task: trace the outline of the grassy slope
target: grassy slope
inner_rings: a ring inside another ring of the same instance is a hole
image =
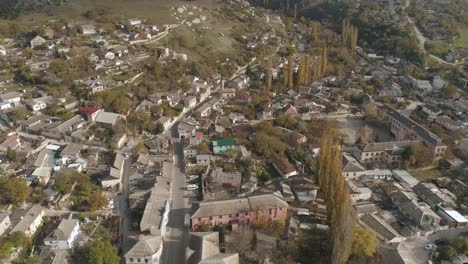
[[[128,18],[133,17],[147,18],[150,19],[156,23],[165,24],[178,22],[170,16],[171,6],[194,5],[201,7],[213,8],[219,6],[219,1],[215,0],[198,0],[191,2],[182,1],[178,0],[174,1],[166,0],[68,0],[64,5],[39,12],[26,14],[19,17],[20,20],[34,22],[47,20],[56,17],[65,17],[69,19],[82,19],[80,15],[89,10],[102,8],[107,10],[115,16]]]
[[[465,27],[460,28],[460,34],[461,36],[455,40],[455,45],[464,48],[468,48],[468,26],[463,26]]]

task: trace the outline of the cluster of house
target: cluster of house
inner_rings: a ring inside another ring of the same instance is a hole
[[[10,213],[4,212],[0,213],[0,235],[12,234],[16,232],[22,232],[28,237],[33,237],[35,234],[44,223],[45,209],[39,205],[34,205],[27,208],[19,208]],[[52,249],[59,249],[64,250],[73,248],[76,244],[80,229],[79,220],[74,218],[72,214],[69,217],[59,220],[55,229],[45,237],[43,241],[44,245]]]
[[[466,185],[457,179],[448,179],[450,183],[441,187],[431,183],[420,182],[405,170],[398,169],[392,170],[384,169],[366,170],[357,159],[348,153],[343,153],[343,176],[347,180],[354,206],[358,213],[361,223],[375,230],[379,237],[387,243],[397,246],[402,241],[415,234],[425,234],[434,232],[441,229],[456,227],[462,227],[468,225],[468,219],[457,210],[457,198],[456,194],[460,194],[460,190],[466,190]],[[390,203],[391,207],[380,205]]]

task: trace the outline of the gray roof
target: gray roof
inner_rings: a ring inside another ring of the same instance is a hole
[[[7,213],[0,213],[0,223],[1,223],[7,218],[9,218],[9,214]]]
[[[125,255],[126,258],[130,257],[137,258],[143,258],[151,256],[155,254],[161,248],[162,240],[161,236],[147,235],[149,236],[142,236],[138,237],[138,241],[137,242]]]
[[[392,173],[394,177],[403,182],[407,184],[411,187],[413,187],[419,183],[419,181],[406,171],[404,170],[393,170]]]
[[[95,122],[109,124],[114,124],[121,116],[121,115],[114,113],[102,111],[96,116]]]
[[[376,232],[379,235],[384,238],[388,240],[392,240],[396,237],[400,237],[400,234],[393,228],[387,223],[386,224],[385,220],[376,215],[372,214],[367,214],[359,219],[363,222],[370,228]]]
[[[455,204],[449,196],[441,191],[438,187],[431,183],[419,183],[413,187],[413,189],[419,197],[420,196],[423,201],[427,203],[431,206],[434,206],[442,204],[447,205],[456,206]]]
[[[217,216],[241,213],[267,209],[274,208],[288,208],[288,204],[284,201],[283,196],[278,192],[274,192],[276,193],[267,194],[224,200],[212,201],[198,202],[192,204],[192,211],[191,218],[201,218],[213,216]]]
[[[12,219],[10,220],[14,221],[19,219],[19,221],[13,228],[11,232],[12,233],[17,231],[21,231],[25,232],[31,225],[43,212],[44,211],[42,207],[38,205],[35,205],[26,210],[22,210],[16,214],[17,215],[12,214]]]
[[[21,97],[21,93],[17,92],[11,92],[3,94],[0,95],[0,99],[3,101],[9,100],[19,97]]]
[[[361,172],[366,170],[356,159],[347,153],[343,153],[343,168],[342,172],[346,173],[347,172]]]
[[[379,211],[378,210],[377,206],[373,203],[367,203],[365,204],[359,204],[353,205],[358,215],[362,214],[366,214],[371,213]]]
[[[422,138],[425,142],[433,146],[436,146],[442,144],[441,139],[436,135],[426,129],[411,119],[405,116],[396,110],[391,107],[387,105],[384,105],[380,106],[384,111],[406,127],[414,130],[418,136],[418,137]]]
[[[412,144],[417,142],[419,141],[397,141],[395,142],[378,142],[370,143],[363,145],[360,147],[361,151],[366,152],[377,152],[391,150],[409,147]]]
[[[162,222],[166,204],[170,198],[170,194],[172,173],[172,163],[168,162],[164,162],[162,170],[162,176],[156,177],[156,183],[151,192],[151,194],[146,204],[142,218],[140,222],[140,231],[150,231],[151,233],[160,229]]]
[[[37,114],[39,115],[35,115],[30,118],[29,119],[20,121],[20,123],[24,126],[31,126],[39,122],[46,121],[52,119],[52,117],[44,114]]]
[[[190,234],[189,245],[189,249],[191,249],[191,253],[188,257],[188,263],[198,263],[202,260],[215,255],[219,254],[219,232],[192,232]]]
[[[239,187],[241,184],[242,176],[240,172],[224,172],[222,168],[216,168],[211,174],[212,182],[214,182],[220,185],[223,185],[228,184],[234,187]]]
[[[75,116],[63,122],[57,126],[51,129],[50,130],[50,131],[55,132],[66,132],[70,130],[73,126],[79,123],[84,121],[83,117],[80,115],[75,115]]]
[[[239,264],[239,255],[236,253],[220,253],[219,246],[219,232],[191,232],[189,242],[186,252],[187,264]]]
[[[63,219],[60,223],[56,230],[54,230],[46,239],[45,237],[45,241],[61,241],[68,240],[73,230],[78,223],[78,220],[74,219]]]
[[[64,156],[74,156],[80,152],[84,147],[84,145],[77,143],[70,143],[62,150],[61,154],[62,158]]]

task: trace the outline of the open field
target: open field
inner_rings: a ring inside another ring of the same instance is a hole
[[[468,48],[468,26],[465,26],[460,29],[460,38],[457,38],[455,41],[455,45],[464,48]]]
[[[420,181],[425,182],[445,176],[446,176],[442,171],[435,169],[431,170],[418,170],[410,171],[411,175],[413,176]]]
[[[79,21],[84,18],[80,15],[90,10],[102,9],[107,11],[111,16],[125,18],[138,17],[148,19],[157,24],[168,24],[177,22],[170,14],[176,12],[170,8],[174,6],[192,5],[209,8],[214,8],[220,5],[222,1],[212,0],[198,0],[190,2],[183,1],[155,0],[72,0],[68,0],[60,6],[32,14],[26,14],[19,17],[20,20],[33,22],[42,21],[62,17],[72,20]]]

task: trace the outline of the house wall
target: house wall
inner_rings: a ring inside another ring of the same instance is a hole
[[[101,183],[101,184],[103,188],[107,188],[116,186],[120,184],[120,179],[116,179],[114,180],[103,180]]]
[[[38,227],[42,224],[44,213],[43,209],[41,212],[31,224],[28,228],[24,233],[29,236],[32,236],[37,231]]]
[[[210,227],[220,224],[232,226],[233,223],[244,224],[255,224],[266,219],[273,220],[280,219],[284,220],[287,216],[287,208],[271,208],[273,209],[268,209],[248,212],[244,212],[235,214],[216,216],[201,218],[192,218],[191,222],[191,226],[192,230],[197,230],[198,226],[206,224]]]
[[[159,257],[157,253],[154,254],[149,256],[126,256],[125,259],[125,263],[128,264],[154,264],[159,263]]]
[[[2,236],[5,232],[5,231],[11,227],[11,221],[9,217],[6,217],[0,224],[0,236]]]

